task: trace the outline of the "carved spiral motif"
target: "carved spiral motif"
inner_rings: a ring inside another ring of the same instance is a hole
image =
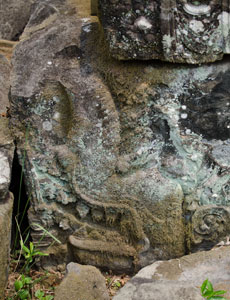
[[[230,213],[229,208],[213,206],[208,206],[210,207],[202,207],[195,212],[192,219],[193,228],[193,232],[195,240],[195,242],[202,242],[202,240],[205,240],[214,241],[218,239],[218,237],[222,237],[224,236],[229,232],[230,228],[229,223],[230,225]]]

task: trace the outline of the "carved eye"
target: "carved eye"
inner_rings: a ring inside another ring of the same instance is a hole
[[[192,15],[196,16],[209,14],[211,11],[211,5],[209,4],[203,4],[211,1],[188,1],[186,4],[185,2],[183,8],[184,10],[184,11],[191,15]],[[182,1],[184,2],[186,1]]]

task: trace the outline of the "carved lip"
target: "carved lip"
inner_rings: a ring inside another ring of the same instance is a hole
[[[211,12],[211,6],[209,5],[199,5],[199,6],[191,4],[185,3],[187,4],[184,4],[183,8],[185,12],[189,13],[191,15],[203,15],[207,14]]]

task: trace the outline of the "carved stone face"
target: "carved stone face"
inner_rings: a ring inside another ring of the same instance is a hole
[[[199,63],[210,62],[221,59],[224,53],[230,53],[229,32],[229,5],[227,1],[207,0],[175,0],[171,1],[165,0],[160,1],[156,0],[142,2],[135,0],[131,2],[124,0],[114,3],[103,0],[99,0],[100,17],[110,49],[112,55],[119,59],[160,59],[173,62]]]

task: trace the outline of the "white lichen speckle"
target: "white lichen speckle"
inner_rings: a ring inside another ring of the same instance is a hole
[[[188,114],[186,113],[182,113],[181,116],[182,119],[186,119],[188,116]]]
[[[84,30],[87,34],[88,33],[91,31],[91,24],[87,25],[82,27],[83,32]]]
[[[60,113],[59,112],[55,112],[55,113],[53,117],[53,118],[55,121],[59,121],[60,119]]]
[[[197,154],[193,154],[191,157],[192,162],[193,161],[196,161],[198,158]]]
[[[169,35],[164,35],[162,39],[163,46],[167,54],[167,52],[170,52],[171,47],[174,40],[174,38]]]
[[[46,121],[44,122],[43,122],[42,126],[44,130],[49,131],[51,131],[53,127],[51,122],[50,121]]]
[[[60,101],[58,97],[54,96],[53,99],[53,101],[58,102]]]
[[[204,31],[204,26],[202,22],[197,20],[191,20],[189,24],[189,28],[194,32],[198,34],[199,33]]]
[[[138,29],[143,30],[147,30],[152,28],[152,24],[143,16],[140,17],[136,20],[134,24]]]
[[[52,61],[48,61],[47,63],[48,65],[52,65]]]

